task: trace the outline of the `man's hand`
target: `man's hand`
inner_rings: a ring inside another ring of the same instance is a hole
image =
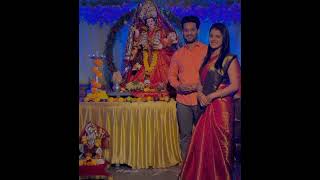
[[[195,85],[179,85],[177,89],[178,91],[183,92],[190,92],[195,91],[197,86]]]

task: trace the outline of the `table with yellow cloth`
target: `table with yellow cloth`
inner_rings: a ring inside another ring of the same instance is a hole
[[[176,102],[174,101],[166,102],[159,101],[155,102],[81,102],[79,105],[79,134],[87,122],[91,121],[104,128],[110,133],[110,148],[104,152],[105,158],[113,164],[127,164],[133,168],[163,168],[173,166],[181,162],[182,161],[180,153],[179,138],[179,130],[176,115]]]

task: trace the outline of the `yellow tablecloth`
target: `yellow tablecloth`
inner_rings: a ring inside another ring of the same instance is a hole
[[[89,120],[104,128],[110,133],[110,146],[109,150],[105,152],[106,157],[111,163],[120,164],[127,164],[134,168],[149,168],[150,166],[154,168],[162,168],[169,167],[181,162],[179,139],[179,130],[176,115],[176,101],[172,101],[168,102],[136,102],[132,103],[124,102],[99,102],[95,103],[91,102],[81,102],[79,106],[79,134]]]

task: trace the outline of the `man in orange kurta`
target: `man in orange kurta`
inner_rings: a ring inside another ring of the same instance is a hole
[[[188,146],[190,142],[193,125],[196,124],[199,114],[197,106],[197,88],[200,83],[199,72],[200,67],[207,52],[207,46],[197,40],[197,36],[199,32],[200,21],[197,17],[193,16],[187,16],[182,19],[183,35],[186,44],[183,47],[176,51],[172,57],[169,69],[168,78],[170,83],[177,91],[177,95],[176,99],[177,103],[177,117],[179,125],[180,133],[180,143],[182,154],[184,160],[187,150]]]

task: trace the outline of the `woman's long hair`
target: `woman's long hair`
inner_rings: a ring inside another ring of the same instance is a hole
[[[215,64],[215,68],[217,69],[221,69],[224,58],[229,54],[230,50],[230,41],[229,32],[227,28],[224,24],[220,23],[215,23],[210,27],[209,34],[210,36],[210,32],[214,29],[218,30],[221,32],[222,36],[222,42],[220,54],[216,63]],[[205,66],[208,62],[210,59],[212,54],[216,49],[217,48],[212,48],[209,42],[208,46],[208,50],[201,68]]]

